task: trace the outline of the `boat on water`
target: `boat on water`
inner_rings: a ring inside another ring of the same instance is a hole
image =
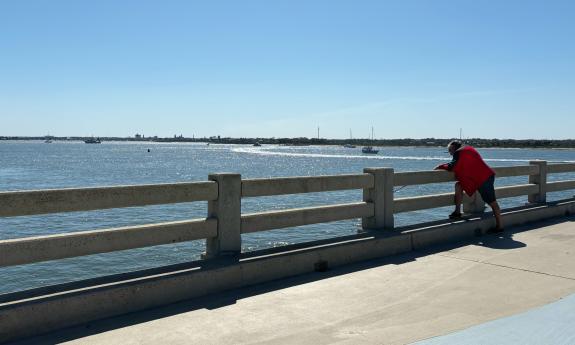
[[[90,138],[83,141],[87,144],[100,144],[101,142],[100,138],[92,138],[94,137]]]
[[[373,146],[364,146],[366,147],[362,147],[362,153],[371,154],[376,154],[380,151],[378,150],[373,148]]]
[[[256,141],[253,145],[254,147],[258,147],[262,146],[261,143],[257,142]]]
[[[46,143],[48,144],[54,142],[50,139],[47,139],[43,142]]]
[[[373,148],[373,146],[365,146],[363,147],[362,148],[362,153],[371,154],[376,154],[380,151],[378,150]],[[371,141],[375,140],[374,139],[374,134],[373,127],[371,127]]]

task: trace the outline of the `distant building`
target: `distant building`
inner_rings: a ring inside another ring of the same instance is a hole
[[[139,134],[135,134],[134,138],[135,136],[135,139],[142,139],[143,136]]]

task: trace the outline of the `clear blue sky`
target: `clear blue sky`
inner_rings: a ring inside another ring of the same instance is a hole
[[[462,127],[464,137],[501,138],[575,138],[575,1],[456,0],[338,1],[334,0],[222,1],[107,1],[16,0],[0,2],[0,135],[74,135],[129,136],[139,133],[162,136],[181,134],[185,136],[282,137],[315,137],[319,125],[321,138],[347,138],[351,129],[354,137],[367,137],[374,125],[376,138],[425,137],[456,137]]]

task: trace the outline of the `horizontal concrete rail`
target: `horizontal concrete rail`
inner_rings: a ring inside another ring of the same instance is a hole
[[[496,195],[499,199],[519,196],[532,194],[537,193],[539,189],[539,186],[535,184],[525,184],[523,185],[516,185],[512,186],[500,187],[495,189]]]
[[[354,203],[295,209],[259,213],[243,215],[241,218],[241,233],[247,233],[312,224],[329,222],[350,219],[366,217],[370,217],[374,215],[374,207],[372,203],[359,202]]]
[[[568,190],[575,189],[575,180],[567,180],[569,181],[549,182],[547,184],[547,192],[552,192]]]
[[[434,171],[423,171],[401,172],[394,174],[394,186],[420,185],[422,184],[441,183],[455,181],[454,174],[443,170],[436,170]],[[493,169],[496,173],[497,177],[505,177],[529,175],[533,175],[539,172],[538,166],[534,165],[527,165],[525,166],[499,167]]]
[[[449,206],[454,204],[454,193],[446,193],[442,194],[426,195],[422,196],[394,199],[394,213],[399,213],[440,207]]]
[[[441,194],[428,195],[395,199],[394,202],[394,213],[398,213],[435,208],[454,205],[454,193],[445,193]],[[538,190],[538,186],[534,184],[527,184],[523,185],[520,185],[496,188],[496,194],[498,198],[506,198],[536,193]]]
[[[91,210],[116,208],[186,202],[216,200],[218,196],[217,182],[193,182],[185,183],[142,185],[109,187],[79,188],[24,191],[0,192],[0,216],[6,217],[77,211],[87,211]]]
[[[517,176],[534,175],[539,173],[539,167],[536,165],[527,165],[523,166],[499,167],[495,167],[492,169],[496,172],[496,177],[510,177]]]
[[[550,173],[558,173],[575,172],[575,163],[561,163],[557,164],[549,164],[547,167],[547,172]]]
[[[242,197],[253,197],[292,194],[331,191],[353,189],[373,188],[374,184],[374,179],[372,174],[355,174],[353,175],[319,176],[315,177],[294,177],[263,179],[248,179],[242,181]]]
[[[0,267],[5,266],[27,264],[37,262],[101,253],[166,244],[203,239],[217,236],[217,219],[200,219],[198,220],[180,221],[119,228],[71,233],[0,241]]]
[[[441,183],[446,182],[455,181],[454,174],[443,170],[437,170],[435,171],[419,171],[399,172],[394,174],[394,186],[402,186],[415,185],[437,183]]]

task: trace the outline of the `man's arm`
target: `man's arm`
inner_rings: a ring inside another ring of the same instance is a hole
[[[443,170],[452,171],[459,158],[459,153],[457,150],[454,154],[451,162],[443,164],[437,166],[434,170]]]

